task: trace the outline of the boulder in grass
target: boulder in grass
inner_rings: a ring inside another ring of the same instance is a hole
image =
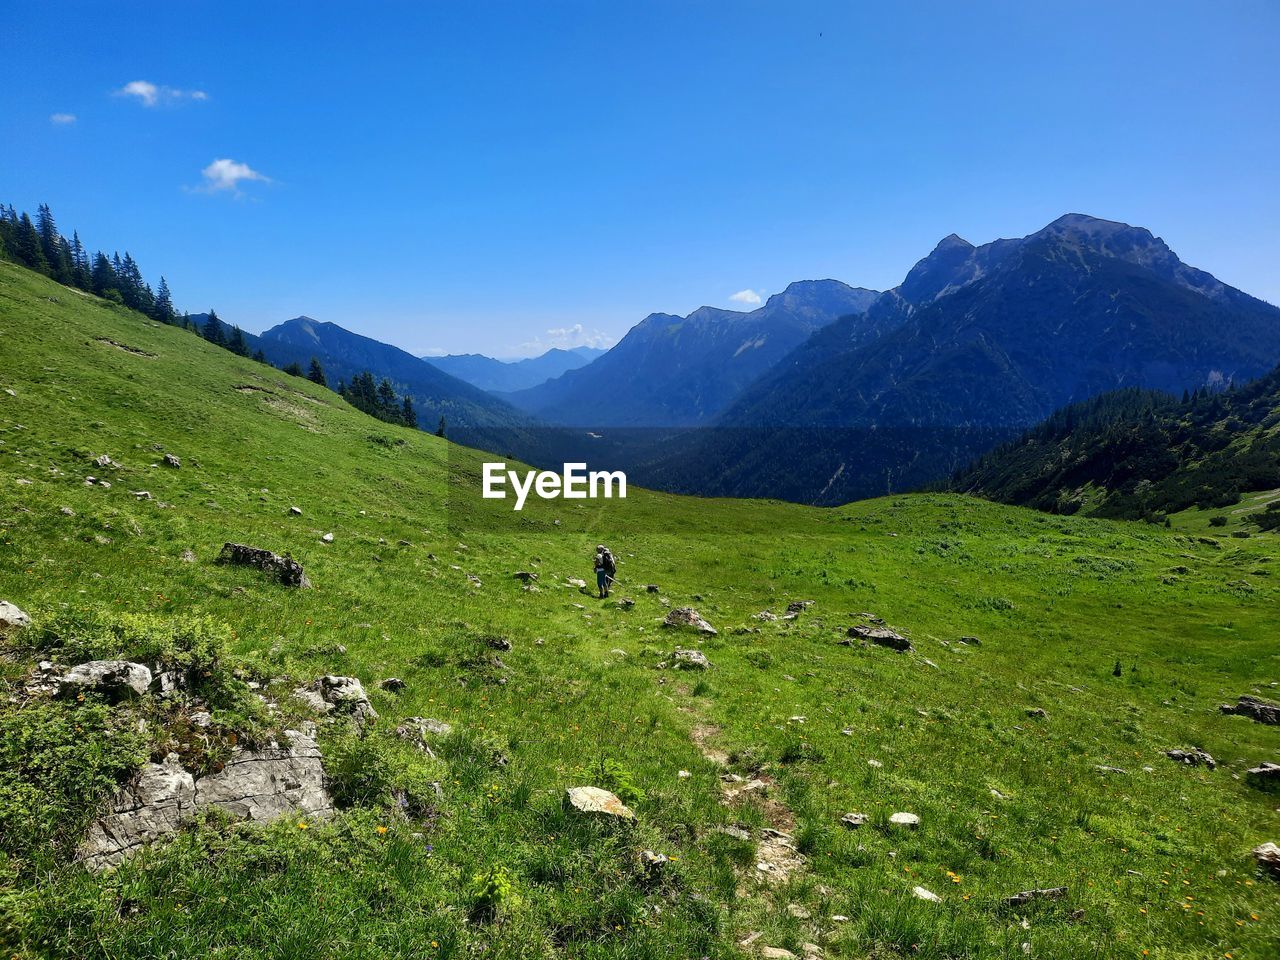
[[[307,588],[311,585],[300,563],[292,559],[288,554],[281,556],[268,550],[237,543],[226,542],[216,561],[221,564],[241,565],[254,567],[275,577],[285,586],[301,588]]]
[[[567,808],[586,814],[595,815],[611,819],[630,821],[635,819],[635,814],[613,792],[592,786],[571,787],[566,791],[565,802]]]
[[[67,671],[60,681],[60,692],[66,697],[90,692],[102,694],[113,700],[129,699],[147,694],[153,680],[152,671],[145,665],[121,660],[100,660],[79,664]]]
[[[848,813],[841,817],[840,821],[843,826],[848,829],[856,829],[866,825],[869,821],[868,815],[861,813]]]
[[[163,462],[166,467],[177,469],[181,467],[181,460],[176,456],[167,452],[163,458]]]
[[[694,670],[708,670],[711,666],[710,660],[700,651],[688,649],[676,649],[672,655],[672,664],[675,669]]]
[[[915,886],[912,891],[913,896],[919,899],[935,903],[942,903],[942,898],[926,888],[922,886]]]
[[[1256,767],[1247,770],[1246,775],[1247,782],[1251,785],[1266,790],[1280,790],[1280,764],[1269,762],[1263,762]]]
[[[1064,898],[1068,892],[1067,886],[1048,888],[1040,888],[1023,891],[1005,899],[1005,904],[1011,907],[1018,907],[1026,905],[1034,901],[1045,900],[1058,900]]]
[[[1211,770],[1216,768],[1216,762],[1212,756],[1200,748],[1193,747],[1187,750],[1177,749],[1165,750],[1165,755],[1170,759],[1188,766],[1204,766]]]
[[[1241,695],[1238,699],[1236,704],[1222,704],[1219,708],[1222,713],[1247,717],[1257,722],[1270,725],[1280,725],[1280,704],[1275,703],[1247,695]]]
[[[848,628],[846,646],[850,640],[862,640],[900,652],[908,652],[913,649],[910,640],[893,630],[883,626],[869,626],[861,624],[857,624]]]
[[[7,601],[0,600],[0,633],[15,632],[30,626],[30,618],[25,612],[15,605]]]
[[[663,622],[663,626],[673,628],[689,628],[708,635],[714,635],[718,632],[692,607],[680,607],[670,610]]]
[[[1258,866],[1264,871],[1276,879],[1280,879],[1280,846],[1273,842],[1267,842],[1253,849],[1252,853]]]
[[[917,815],[906,812],[896,812],[889,817],[889,823],[894,826],[909,829],[916,829],[920,823],[920,819]]]

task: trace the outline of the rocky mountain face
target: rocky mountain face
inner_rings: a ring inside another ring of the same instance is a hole
[[[781,497],[830,504],[933,482],[1062,406],[1115,388],[1135,386],[1171,391],[1248,380],[1269,370],[1280,357],[1280,310],[1181,262],[1165,243],[1143,228],[1071,214],[1024,238],[974,246],[952,234],[911,270],[901,285],[879,297],[862,316],[827,325],[744,391],[703,435],[686,438],[662,461],[654,464],[645,481],[702,493]]]
[[[862,315],[878,295],[874,291],[850,287],[833,279],[793,283],[756,310],[744,313],[704,306],[684,317],[655,312],[630,330],[620,343],[594,362],[534,388],[512,394],[509,399],[520,408],[553,423],[590,427],[677,427],[704,423],[724,409],[743,389],[818,330],[841,317]]]

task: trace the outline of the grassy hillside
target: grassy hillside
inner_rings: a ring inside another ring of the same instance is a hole
[[[625,502],[538,503],[520,514],[483,510],[471,490],[481,455],[359,415],[333,394],[0,263],[0,595],[33,615],[0,667],[12,693],[48,638],[98,650],[154,642],[157,634],[214,636],[258,679],[342,673],[363,678],[382,717],[361,738],[338,724],[321,729],[343,810],[333,821],[241,830],[211,817],[109,873],[90,876],[54,845],[151,748],[146,730],[110,738],[100,703],[19,704],[0,696],[0,807],[24,828],[0,833],[0,937],[17,957],[734,957],[740,941],[833,957],[1042,957],[1274,958],[1280,941],[1280,885],[1257,875],[1249,849],[1280,834],[1276,800],[1245,784],[1242,770],[1277,755],[1280,730],[1218,713],[1217,703],[1280,681],[1274,534],[1216,540],[1143,525],[1046,515],[959,496],[899,496],[826,511],[768,502],[695,500],[635,490]],[[315,586],[295,591],[212,561],[227,539],[294,553]],[[700,645],[714,666],[701,675],[657,669],[674,646],[698,642],[658,626],[667,605],[693,604],[720,632]],[[629,829],[582,822],[561,810],[565,787],[606,784],[631,799],[639,820]],[[760,826],[788,831],[805,860],[783,884],[759,883]],[[873,612],[914,640],[914,653],[837,645],[859,612]],[[390,731],[413,714],[447,720],[455,729],[434,760],[401,746]],[[565,582],[590,575],[589,552],[602,540],[619,556],[621,588],[604,603]],[[719,760],[768,786],[724,804]],[[1200,745],[1221,761],[1215,771],[1173,764],[1163,749]],[[1002,902],[1020,890],[1066,885],[1067,898],[1019,909]],[[475,915],[477,887],[490,879],[507,891],[495,920]],[[815,601],[793,621],[755,619],[795,599]],[[638,862],[644,848],[673,858],[659,877]],[[897,810],[919,815],[919,829],[900,832],[886,821]],[[514,646],[494,664],[484,636],[508,637]],[[540,574],[533,592],[511,576],[521,569]],[[849,811],[871,818],[856,831],[839,824]],[[377,689],[389,675],[407,681],[399,695]],[[751,829],[745,842],[716,828],[739,824]],[[154,466],[166,452],[182,458],[180,470]],[[916,885],[938,894],[940,904],[912,897]],[[91,465],[106,453],[121,469]]]

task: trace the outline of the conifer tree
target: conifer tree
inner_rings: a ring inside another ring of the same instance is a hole
[[[284,367],[283,373],[298,377],[304,377],[304,372],[299,364],[295,360]]]
[[[14,245],[13,254],[16,261],[29,268],[48,275],[49,265],[42,248],[39,234],[29,216],[24,212],[20,217],[13,238]]]
[[[248,344],[241,329],[237,326],[233,326],[230,335],[227,339],[226,348],[232,352],[240,356],[249,356],[249,351]]]
[[[403,402],[401,415],[404,425],[411,428],[417,428],[417,416],[410,396],[407,393],[403,398]]]
[[[166,324],[173,324],[176,318],[170,292],[165,277],[161,276],[158,290],[155,296],[152,314],[153,319]]]
[[[442,438],[446,437],[446,417],[442,414],[439,419],[438,426],[436,432],[436,436]]]
[[[117,289],[117,281],[115,272],[111,262],[100,250],[95,256],[91,273],[91,291],[99,296],[106,296],[109,291]]]
[[[203,329],[203,336],[209,342],[216,345],[226,347],[226,341],[222,327],[222,323],[214,310],[210,309],[206,322]]]
[[[310,361],[309,369],[306,377],[313,382],[323,387],[327,387],[327,380],[322,366],[318,358],[313,356]]]

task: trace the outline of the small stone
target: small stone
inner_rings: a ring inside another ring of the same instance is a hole
[[[1005,899],[1005,903],[1010,906],[1017,907],[1025,905],[1035,900],[1057,900],[1066,896],[1069,890],[1066,886],[1050,888],[1042,888],[1023,891]]]
[[[75,516],[75,512],[70,506],[66,506],[61,507],[59,512],[63,515],[68,517]]]
[[[768,946],[762,946],[759,952],[761,957],[765,960],[798,960],[797,955],[787,949]]]
[[[333,533],[329,532],[324,534],[321,538],[322,542],[328,544],[334,542],[334,537]]]
[[[180,561],[187,563],[193,563],[198,559],[193,551],[189,549],[184,549],[180,555]]]
[[[646,849],[641,852],[640,857],[641,864],[646,873],[652,876],[659,874],[669,865],[669,858],[665,855]]]
[[[917,815],[906,812],[898,812],[891,815],[889,819],[889,823],[894,826],[904,827],[910,829],[914,829],[918,827],[920,823],[920,819]]]
[[[505,652],[513,649],[513,644],[508,638],[500,636],[490,636],[486,638],[486,643],[490,648]]]
[[[581,589],[586,587],[586,581],[580,578],[568,578],[566,581],[569,586]]]
[[[304,513],[301,508],[297,506],[290,506],[288,512],[291,516],[300,516]]]
[[[1047,718],[1047,712],[1042,708],[1028,708],[1025,712],[1026,716],[1030,718],[1042,719]]]
[[[166,467],[177,469],[181,467],[181,459],[172,454],[166,453],[163,458],[163,462]]]
[[[670,610],[663,622],[663,626],[673,628],[691,628],[700,633],[714,636],[717,632],[693,607],[681,607]]]
[[[841,817],[840,821],[842,825],[848,829],[856,829],[866,825],[869,821],[868,815],[861,813],[848,813]]]
[[[398,692],[404,689],[406,686],[405,680],[395,677],[388,677],[379,682],[380,689],[390,692]]]
[[[623,610],[629,610],[635,606],[635,600],[630,598],[622,598],[617,601],[617,607]]]
[[[908,652],[912,650],[912,644],[908,639],[887,627],[879,626],[867,626],[858,624],[848,628],[846,640],[841,642],[848,646],[852,640],[862,640],[900,652]]]
[[[869,759],[867,762],[868,766],[878,769],[883,767],[883,763],[876,759]]]
[[[942,903],[942,898],[936,894],[921,886],[915,886],[912,891],[913,896],[919,899],[935,903]]]
[[[787,912],[791,917],[802,920],[806,920],[810,919],[812,915],[810,911],[802,905],[794,903],[787,904]]]
[[[60,684],[60,692],[65,696],[92,691],[104,694],[114,700],[147,694],[152,682],[152,672],[146,665],[120,660],[101,660],[88,662],[72,667],[63,677]]]
[[[1275,878],[1280,880],[1280,846],[1273,842],[1267,842],[1253,849],[1252,853],[1258,866]]]
[[[678,779],[687,779],[691,777],[691,773],[687,770],[682,769],[677,772]]]

